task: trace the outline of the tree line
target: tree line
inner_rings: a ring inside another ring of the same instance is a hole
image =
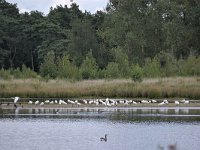
[[[51,78],[84,79],[105,78],[127,78],[131,77],[139,81],[141,76],[150,77],[181,76],[187,76],[200,75],[200,20],[200,3],[196,0],[126,0],[110,0],[107,5],[104,11],[98,11],[94,14],[87,12],[82,12],[76,3],[72,3],[70,7],[61,5],[50,9],[49,13],[45,15],[41,12],[35,11],[20,13],[17,4],[13,4],[9,3],[4,0],[0,0],[0,73],[0,77],[13,76],[18,76],[27,72],[32,77],[39,73],[42,77]]]

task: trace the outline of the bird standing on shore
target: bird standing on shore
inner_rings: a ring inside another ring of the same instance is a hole
[[[179,105],[179,101],[175,101],[175,104],[178,105]]]
[[[36,102],[35,100],[35,105],[39,104],[39,103],[38,99]]]
[[[14,99],[14,107],[17,108],[16,102],[17,103],[18,102],[20,98],[18,97],[15,97],[11,99]]]
[[[30,99],[28,103],[29,104],[33,104],[33,103]]]
[[[166,102],[162,102],[157,105],[164,105],[165,103]]]
[[[20,97],[15,97],[11,99],[14,99],[14,103],[16,104],[18,100],[19,102]]]
[[[152,103],[157,103],[157,101],[153,99],[152,100],[151,99]]]
[[[184,104],[189,104],[189,101],[185,101]]]

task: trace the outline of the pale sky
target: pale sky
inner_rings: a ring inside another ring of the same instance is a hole
[[[70,0],[7,0],[7,2],[12,3],[17,3],[17,5],[21,13],[22,12],[36,10],[43,12],[44,14],[48,14],[49,10],[51,6],[54,7],[57,5],[67,5],[69,7],[71,3]],[[79,9],[81,9],[83,11],[87,10],[88,11],[92,13],[94,13],[98,10],[104,10],[109,0],[74,0],[72,1],[79,5]]]

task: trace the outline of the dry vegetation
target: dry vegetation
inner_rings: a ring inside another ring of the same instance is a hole
[[[85,97],[108,97],[112,98],[116,97],[121,98],[168,98],[168,97],[172,98],[176,97],[196,99],[200,99],[200,77],[189,77],[185,78],[181,77],[177,77],[175,78],[170,78],[150,79],[146,79],[141,83],[137,83],[131,80],[88,80],[73,82],[68,81],[64,80],[50,80],[47,82],[40,80],[36,79],[20,80],[0,80],[0,97],[10,97],[14,96],[27,97],[50,97],[52,98],[57,97],[61,97],[65,98],[72,97],[80,98]]]

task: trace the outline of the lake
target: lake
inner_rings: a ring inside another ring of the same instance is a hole
[[[168,145],[172,144],[176,144],[178,150],[199,150],[200,144],[200,108],[175,107],[171,108],[164,107],[160,108],[139,108],[134,108],[62,108],[28,108],[6,109],[0,109],[0,149],[5,150],[34,150],[38,149],[45,150],[159,150],[163,149],[167,150]],[[100,137],[104,137],[105,134],[108,134],[108,138],[107,142],[100,141]]]

